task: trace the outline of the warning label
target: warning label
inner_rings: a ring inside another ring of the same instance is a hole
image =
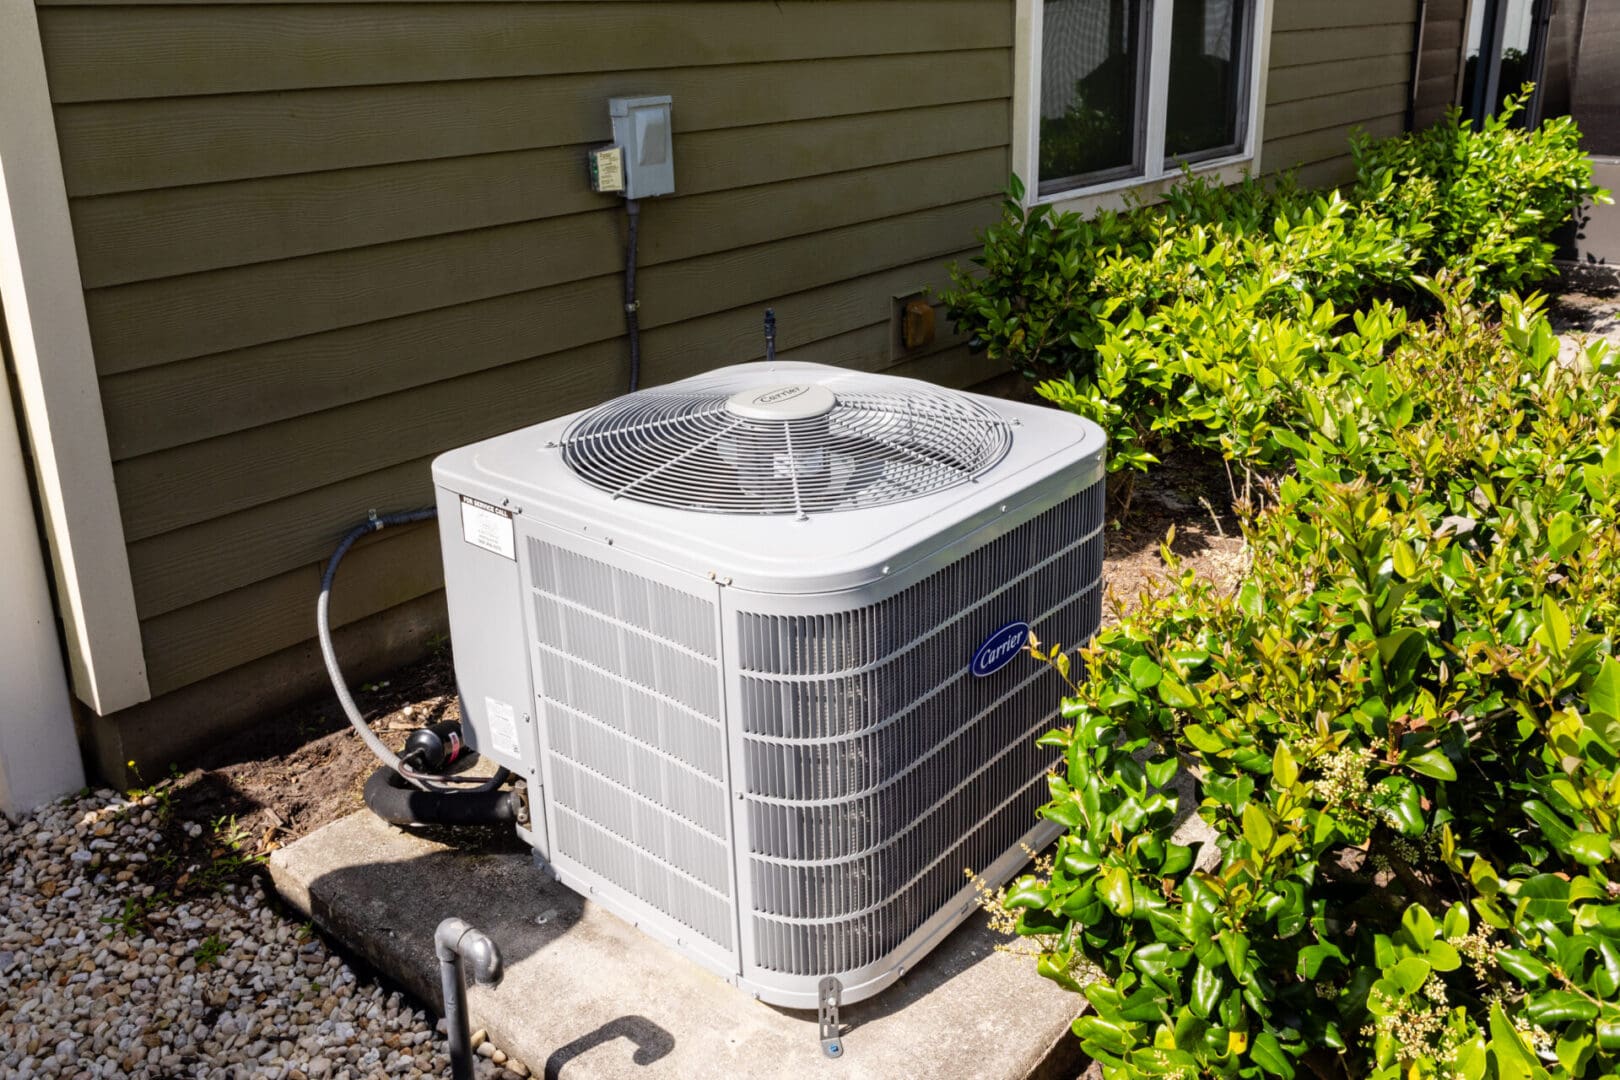
[[[464,541],[507,558],[515,560],[515,539],[512,515],[510,511],[463,496],[461,500],[461,517]]]
[[[516,758],[521,758],[515,711],[511,704],[486,696],[485,705],[492,750]]]

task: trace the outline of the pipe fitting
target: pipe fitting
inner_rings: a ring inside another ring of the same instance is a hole
[[[434,950],[440,966],[443,1012],[446,1023],[452,1080],[474,1080],[473,1053],[470,1043],[468,1015],[463,979],[463,962],[470,966],[474,978],[480,985],[493,986],[503,977],[503,967],[498,948],[489,936],[456,917],[444,919],[437,927],[434,936]]]
[[[441,962],[453,962],[459,957],[470,969],[474,980],[481,985],[493,986],[499,983],[504,973],[498,948],[488,935],[455,916],[441,921],[435,933],[435,954]]]

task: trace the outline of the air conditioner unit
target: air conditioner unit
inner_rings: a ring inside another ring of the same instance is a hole
[[[789,1008],[816,1008],[829,978],[846,1003],[876,993],[901,976],[973,909],[965,867],[1003,881],[1057,831],[1036,818],[1056,756],[1035,740],[1054,725],[1062,687],[1054,671],[1018,652],[1029,634],[1079,645],[1099,628],[1105,438],[1097,426],[1055,410],[939,389],[917,381],[809,364],[759,363],[718,370],[447,453],[434,462],[448,606],[469,745],[526,779],[533,811],[524,836],[560,880],[762,1000]]]

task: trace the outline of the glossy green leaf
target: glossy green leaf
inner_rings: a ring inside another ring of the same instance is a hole
[[[1433,749],[1404,760],[1404,764],[1409,768],[1431,778],[1447,781],[1453,781],[1457,779],[1456,769],[1444,752],[1438,749]]]

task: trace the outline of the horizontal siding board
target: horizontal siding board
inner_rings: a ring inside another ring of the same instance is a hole
[[[614,209],[572,216],[96,290],[86,296],[99,368],[107,374],[339,328],[619,271],[622,267],[623,215]],[[1004,186],[1007,168],[1006,150],[1000,148],[652,203],[642,213],[639,262],[649,276],[659,264],[774,241],[994,194]]]
[[[1005,0],[843,0],[831,18],[826,4],[812,0],[748,3],[669,0],[656,4],[589,3],[516,6],[500,3],[341,4],[186,8],[50,9],[40,14],[53,100],[75,102],[624,71],[644,74],[655,69],[774,63],[868,55],[1010,47],[1013,21]]]
[[[290,497],[130,544],[129,555],[140,618],[149,619],[320,561],[328,557],[342,535],[373,507],[387,511],[432,504],[431,456],[424,456],[390,468],[307,490]]]
[[[1354,179],[1355,167],[1353,158],[1349,155],[1345,154],[1306,165],[1296,170],[1295,177],[1300,186],[1307,189],[1317,189],[1338,186]]]
[[[1274,71],[1269,77],[1267,87],[1267,104],[1271,106],[1329,95],[1340,94],[1404,82],[1410,73],[1410,57],[1409,53],[1380,57],[1331,62]]]
[[[103,393],[112,416],[145,418],[116,429],[122,445],[152,453],[490,369],[557,353],[559,366],[591,367],[602,375],[590,385],[611,395],[626,376],[622,330],[612,303],[604,302],[607,318],[579,320],[578,340],[548,338],[506,318],[470,316],[428,340],[428,348],[402,335],[397,349],[384,340],[374,350],[349,352],[343,367],[334,370],[326,352],[307,357],[291,354],[272,364],[253,358],[203,375],[178,365],[105,381]],[[948,266],[975,253],[973,249],[774,298],[783,349],[887,317],[892,296],[922,288],[941,288],[948,282]],[[688,309],[666,309],[670,322],[648,321],[642,338],[652,377],[672,378],[724,364],[759,358],[759,309],[751,305],[712,313],[715,298],[687,293]],[[559,383],[518,423],[535,421],[602,400],[573,383]],[[487,337],[459,337],[456,327],[475,332],[481,323],[492,327]],[[605,350],[569,353],[600,341],[607,342]],[[617,301],[617,279],[599,279]],[[567,286],[555,302],[568,305],[574,286]]]
[[[86,195],[606,141],[610,133],[604,102],[612,95],[645,92],[646,75],[626,72],[114,102],[58,105],[55,118],[70,195]],[[674,126],[683,133],[1006,97],[1011,87],[1011,50],[985,49],[944,53],[672,70],[659,74],[659,89],[674,95]]]
[[[1267,80],[1278,78],[1279,73],[1290,68],[1363,58],[1410,54],[1412,42],[1412,27],[1407,23],[1325,31],[1318,30],[1274,31],[1271,42],[1271,70]]]
[[[1419,0],[1276,0],[1273,24],[1273,31],[1322,30],[1384,24],[1414,24]]]
[[[1399,133],[1404,127],[1404,112],[1380,117],[1372,117],[1295,136],[1267,140],[1262,151],[1262,170],[1268,172],[1312,164],[1344,155],[1347,151],[1350,134],[1359,127],[1376,139]]]
[[[113,285],[561,216],[617,205],[616,197],[593,194],[582,180],[584,146],[552,148],[123,193],[72,200],[82,275],[88,288]],[[676,135],[675,160],[678,198],[1005,145],[1008,109],[1002,100]]]
[[[1422,79],[1419,84],[1415,95],[1416,109],[1421,113],[1436,110],[1443,112],[1444,108],[1452,104],[1456,89],[1455,72],[1447,74],[1439,74]]]
[[[1338,126],[1363,118],[1381,117],[1403,110],[1408,99],[1408,87],[1404,82],[1269,106],[1266,111],[1265,132],[1269,145],[1278,140]]]
[[[622,279],[612,275],[489,301],[409,315],[398,319],[105,378],[102,388],[115,460],[122,460],[601,341],[622,338]],[[952,256],[856,277],[773,300],[783,324],[784,343],[806,331],[837,333],[855,320],[875,320],[896,293],[923,286],[944,286]],[[650,352],[677,347],[659,328],[705,317],[726,300],[686,293],[688,306],[664,309],[669,322],[641,319]],[[714,321],[700,327],[713,357],[744,356],[756,343],[756,311],[741,339],[732,338]]]
[[[152,693],[156,696],[312,638],[313,606],[320,579],[320,568],[313,564],[142,623],[142,635]],[[340,588],[334,590],[331,619],[335,628],[443,588],[436,527],[432,523],[382,533],[358,546],[344,561]]]
[[[1461,22],[1436,23],[1431,21],[1425,28],[1422,45],[1426,64],[1431,53],[1436,54],[1449,54],[1451,68],[1455,70],[1462,39],[1463,27]]]
[[[968,388],[1005,374],[1011,369],[1006,361],[991,361],[982,353],[974,352],[964,343],[958,343],[927,357],[905,360],[884,370],[886,374],[914,378],[925,378],[933,382],[954,388]]]
[[[1419,84],[1437,80],[1446,80],[1451,84],[1452,90],[1448,92],[1448,97],[1454,94],[1457,71],[1457,53],[1453,50],[1437,51],[1424,51],[1419,72]]]
[[[122,462],[114,468],[128,537],[135,540],[291,494],[311,486],[314,477],[331,483],[519,425],[525,415],[502,410],[530,408],[531,395],[546,384],[535,375],[547,360],[514,365]],[[1000,201],[984,199],[755,247],[723,252],[648,271],[642,311],[651,324],[674,320],[682,312],[713,305],[717,296],[734,306],[763,302],[788,292],[831,283],[928,256],[941,257],[959,250],[964,239],[993,220]],[[616,372],[603,385],[617,385]]]

